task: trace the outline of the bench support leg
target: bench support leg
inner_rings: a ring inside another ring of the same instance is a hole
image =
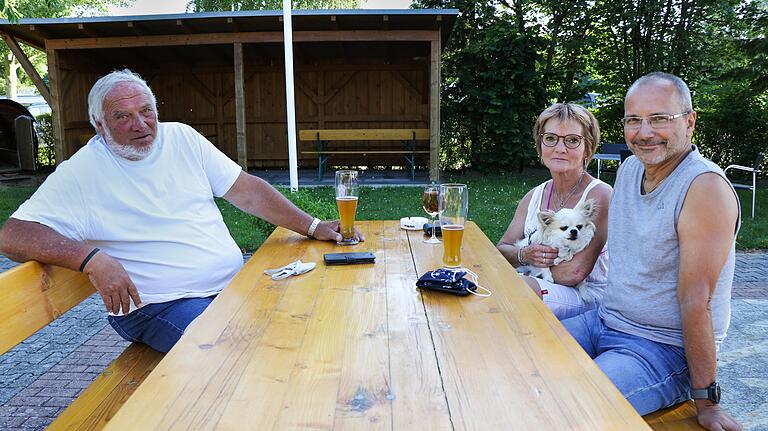
[[[320,135],[318,132],[316,143],[317,143],[318,159],[318,176],[317,178],[318,182],[322,180],[325,168],[325,164],[327,163],[328,156],[323,154],[325,143],[320,139]]]
[[[410,174],[411,181],[415,181],[415,157],[416,139],[415,132],[413,132],[413,137],[410,141],[405,141],[406,151],[410,151],[410,154],[405,154],[406,164]]]

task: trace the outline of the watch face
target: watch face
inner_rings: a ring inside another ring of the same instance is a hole
[[[711,387],[711,396],[710,401],[711,401],[716,404],[720,402],[721,394],[721,390],[720,386],[716,383],[714,383]]]

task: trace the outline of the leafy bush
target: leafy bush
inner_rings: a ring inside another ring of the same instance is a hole
[[[461,10],[450,39],[443,54],[443,81],[441,116],[441,167],[446,170],[472,169],[502,171],[521,168],[534,163],[537,157],[530,132],[536,116],[545,104],[545,92],[536,65],[540,58],[537,49],[542,44],[538,38],[521,32],[520,28],[511,21],[498,18],[495,7],[477,5],[472,2],[458,1],[450,5]],[[426,0],[420,2],[423,7],[442,7],[441,1]]]
[[[38,136],[37,161],[37,166],[54,166],[56,162],[55,157],[55,151],[54,136],[52,122],[52,118],[50,113],[46,113],[35,117],[35,129]]]
[[[692,142],[698,145],[703,154],[722,167],[734,163],[749,166],[753,165],[758,152],[765,152],[767,147],[765,142],[768,137],[768,95],[753,92],[746,84],[720,83],[701,92],[695,108],[699,114]]]

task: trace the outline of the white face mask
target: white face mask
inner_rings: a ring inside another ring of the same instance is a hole
[[[137,161],[142,160],[149,156],[154,148],[154,143],[145,147],[136,147],[129,145],[120,144],[114,141],[107,127],[103,127],[104,133],[103,139],[112,153],[122,158],[133,161]]]

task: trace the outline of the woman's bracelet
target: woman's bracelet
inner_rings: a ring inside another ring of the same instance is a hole
[[[525,246],[521,246],[518,248],[517,257],[518,261],[520,264],[521,265],[526,265],[526,264],[523,260],[522,255],[522,251]]]

